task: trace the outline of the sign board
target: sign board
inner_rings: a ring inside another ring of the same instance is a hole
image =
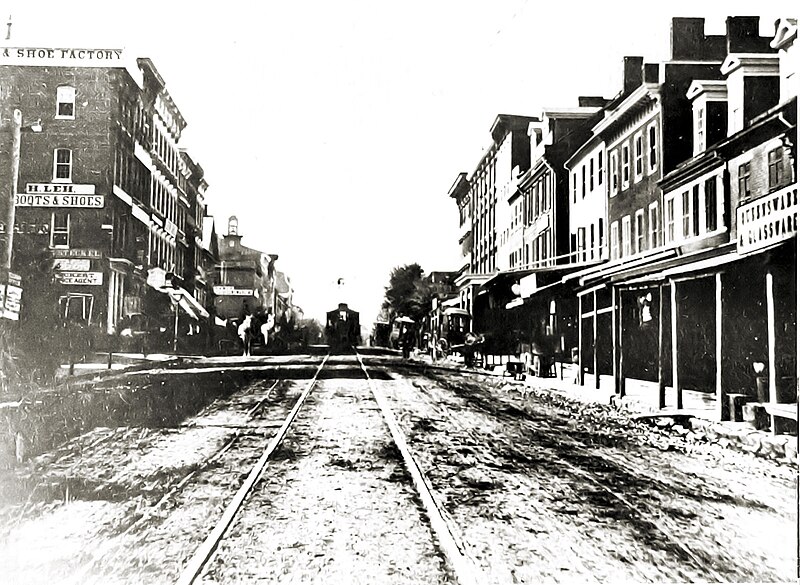
[[[64,194],[91,195],[95,195],[95,185],[91,184],[54,183],[53,183],[26,183],[26,194]]]
[[[25,194],[17,194],[15,200],[15,206],[20,207],[45,207],[84,208],[104,208],[104,196],[100,195],[49,194],[27,193]]]
[[[0,49],[0,65],[70,66],[91,67],[119,67],[123,65],[124,53],[122,49],[94,49],[63,47],[5,47]]]
[[[239,289],[232,286],[218,286],[213,286],[213,291],[215,295],[234,296],[254,296],[254,289]]]
[[[59,271],[81,271],[85,272],[90,270],[91,260],[87,258],[59,258],[54,260],[54,270]]]
[[[165,231],[173,237],[177,237],[178,232],[178,228],[176,224],[167,219],[164,226]]]
[[[13,273],[8,273],[8,277],[7,282],[0,283],[0,316],[7,319],[14,320],[18,320],[21,307],[21,302],[22,292],[20,275]]]
[[[74,248],[72,249],[57,249],[53,250],[53,256],[57,258],[94,258],[99,259],[103,256],[99,250],[93,249]]]
[[[64,285],[103,285],[103,272],[58,272],[54,274],[57,281]]]

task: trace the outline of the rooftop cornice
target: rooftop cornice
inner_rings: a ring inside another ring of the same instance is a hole
[[[727,82],[723,80],[694,80],[688,90],[686,96],[688,99],[693,100],[701,95],[706,94],[708,100],[713,101],[725,101],[727,98]]]
[[[741,53],[737,54],[730,54],[723,63],[720,69],[721,73],[727,76],[738,69],[743,68],[747,70],[749,74],[764,75],[777,75],[779,72],[779,58],[777,54],[771,53]]]
[[[608,111],[602,120],[595,125],[591,131],[593,135],[599,135],[601,134],[616,124],[622,116],[637,105],[650,101],[660,102],[659,85],[654,83],[643,83],[613,109]]]
[[[796,19],[781,18],[778,22],[774,39],[770,42],[770,46],[775,49],[782,49],[791,44],[797,38],[797,23]]]

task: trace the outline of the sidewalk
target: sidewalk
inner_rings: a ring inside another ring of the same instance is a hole
[[[104,372],[117,371],[134,368],[139,369],[148,367],[154,364],[169,362],[181,358],[191,358],[197,356],[187,356],[157,353],[144,355],[140,353],[129,353],[115,352],[111,354],[111,361],[109,365],[109,353],[97,352],[87,356],[87,361],[73,364],[73,376],[81,376],[89,374],[99,374]],[[70,377],[70,364],[62,364],[56,376],[56,381],[61,381]]]
[[[515,381],[510,375],[506,378],[509,383],[523,385],[540,390],[555,392],[585,403],[599,403],[613,406],[628,413],[632,418],[659,421],[665,426],[676,426],[682,430],[686,424],[689,431],[702,438],[739,450],[747,451],[759,456],[797,463],[798,451],[798,437],[791,435],[775,435],[767,431],[757,430],[747,422],[715,421],[715,410],[698,398],[688,401],[687,407],[680,410],[673,408],[659,410],[648,393],[647,384],[631,384],[629,395],[621,399],[617,398],[609,381],[601,378],[600,389],[596,389],[589,379],[584,387],[577,384],[577,365],[565,364],[562,369],[557,365],[555,377],[538,377],[527,375],[523,381]],[[497,366],[491,370],[467,369],[462,364],[442,359],[434,364],[429,355],[419,354],[414,359],[432,366],[459,371],[463,373],[478,373],[486,375],[503,376],[506,368]]]

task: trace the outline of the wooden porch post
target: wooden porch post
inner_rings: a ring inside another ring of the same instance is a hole
[[[679,410],[683,408],[682,392],[680,386],[679,371],[678,330],[678,313],[677,290],[677,283],[672,280],[670,284],[671,290],[671,326],[672,348],[672,377],[673,387],[676,394],[676,405]]]
[[[584,342],[583,335],[583,295],[578,295],[578,339],[579,343],[578,360],[578,382],[581,387],[584,383],[584,377],[583,354],[584,350],[583,346]]]
[[[618,360],[617,369],[617,388],[616,386],[617,395],[621,398],[625,398],[625,348],[622,334],[625,329],[625,321],[622,310],[622,291],[615,287],[614,297],[616,297],[615,310],[617,314],[617,326],[619,330],[617,332],[617,356]]]
[[[600,385],[600,376],[598,368],[598,328],[597,305],[597,289],[593,293],[593,368],[595,380],[595,389],[599,391]]]
[[[774,278],[772,273],[769,269],[766,273],[766,294],[768,353],[768,367],[769,403],[777,403],[777,374],[776,341],[775,306],[774,299]],[[770,415],[772,432],[776,434],[776,421],[774,415]]]
[[[658,397],[658,403],[659,409],[663,409],[666,405],[666,380],[665,376],[666,340],[666,333],[667,329],[664,320],[666,313],[664,305],[665,301],[664,286],[659,283],[659,313],[658,336],[658,342],[659,346],[658,353],[658,380],[659,384]]]
[[[723,290],[722,273],[718,272],[715,276],[715,339],[716,357],[715,378],[716,400],[716,416],[719,421],[723,420],[724,405],[725,393],[723,389],[722,361],[723,327],[723,300],[722,296]]]

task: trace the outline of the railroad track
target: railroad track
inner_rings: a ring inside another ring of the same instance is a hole
[[[598,452],[590,449],[584,444],[569,437],[564,433],[555,431],[556,435],[549,446],[559,464],[569,469],[573,474],[582,478],[617,501],[619,505],[648,525],[673,547],[673,550],[687,562],[693,565],[703,574],[718,582],[728,581],[704,561],[690,548],[676,537],[655,515],[636,504],[623,494],[608,485],[609,473],[594,471],[577,466],[560,456],[558,452],[568,449],[572,456],[589,458],[598,456]],[[447,410],[442,407],[426,386],[412,383],[415,387],[421,390],[427,395],[432,408],[445,420],[450,420],[453,425],[457,427],[459,432],[464,434],[477,444],[483,444],[486,438],[471,428],[466,428],[454,421]],[[638,477],[639,473],[622,459],[604,453],[601,457],[633,476]],[[533,422],[514,418],[513,421],[535,435],[538,430]],[[433,380],[445,387],[449,386],[448,382],[434,375]],[[684,579],[691,580],[694,576],[683,572]],[[508,415],[496,412],[497,416],[507,417]]]
[[[434,499],[430,485],[412,453],[385,396],[370,376],[361,356],[356,352],[356,358],[373,398],[377,402],[383,419],[389,429],[393,442],[402,455],[405,467],[412,479],[418,496],[424,507],[439,548],[447,561],[458,584],[463,585],[476,585],[481,582],[480,573],[474,561],[470,558],[458,537],[452,523]],[[330,356],[324,359],[280,427],[248,474],[245,480],[202,542],[186,563],[177,581],[178,585],[190,585],[200,581],[218,552],[221,544],[245,506],[256,484],[262,476],[272,457],[289,432],[304,404],[316,385],[318,379]]]

